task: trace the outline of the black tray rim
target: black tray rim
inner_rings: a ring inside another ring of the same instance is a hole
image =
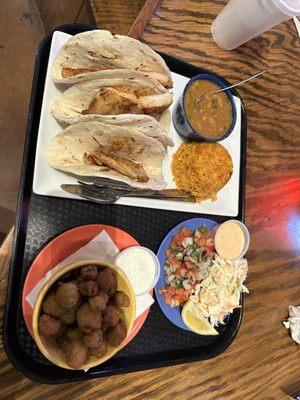
[[[53,384],[73,382],[93,378],[150,369],[208,359],[216,357],[222,353],[231,345],[239,330],[243,315],[243,294],[241,298],[241,307],[232,315],[235,320],[235,328],[225,342],[218,346],[217,349],[209,352],[197,353],[197,348],[182,351],[178,351],[176,355],[165,352],[169,359],[160,360],[158,355],[148,358],[147,363],[126,367],[118,366],[109,370],[102,371],[90,370],[88,374],[82,375],[73,370],[71,375],[58,379],[50,374],[46,377],[41,376],[39,370],[36,366],[29,370],[24,363],[32,359],[24,353],[22,355],[15,343],[11,342],[8,332],[10,316],[17,312],[13,307],[12,299],[15,283],[13,278],[18,258],[23,264],[24,248],[20,244],[25,244],[28,210],[32,191],[32,178],[28,174],[28,167],[35,158],[35,150],[32,158],[30,151],[32,136],[33,120],[37,99],[37,92],[40,85],[39,76],[41,67],[40,60],[42,49],[51,41],[53,33],[57,30],[68,33],[76,33],[96,29],[96,25],[84,24],[65,24],[55,28],[43,38],[38,47],[36,54],[27,124],[17,204],[16,219],[9,272],[3,323],[3,344],[8,358],[14,366],[28,378],[34,381],[45,384]],[[242,107],[242,130],[240,170],[239,210],[236,218],[244,222],[245,209],[244,204],[245,194],[247,143],[247,115],[243,101],[237,91],[233,89],[233,93],[240,98]],[[183,67],[196,73],[209,72],[203,68],[188,63],[181,59],[159,52],[165,60],[168,65],[178,61]],[[52,370],[54,366],[42,366],[46,369]],[[209,215],[204,215],[212,218],[217,216]],[[224,82],[229,83],[225,79],[220,77]],[[42,102],[43,92],[42,92],[40,106]],[[203,215],[201,214],[195,214],[195,217]],[[203,348],[209,348],[210,344]],[[55,367],[61,372],[61,368]],[[28,180],[31,184],[27,186]],[[230,216],[225,218],[232,219]]]

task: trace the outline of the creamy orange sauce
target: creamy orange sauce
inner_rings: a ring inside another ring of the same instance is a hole
[[[245,240],[244,233],[240,226],[234,222],[229,222],[220,226],[216,233],[215,240],[215,247],[219,255],[220,256],[226,259],[232,260],[240,256],[243,250],[245,244]]]
[[[214,139],[220,138],[227,132],[231,125],[232,119],[232,111],[230,101],[224,92],[213,94],[209,94],[200,98],[198,97],[204,94],[219,89],[219,86],[208,80],[197,80],[190,85],[187,90],[185,96],[185,107],[187,116],[192,127],[203,136],[207,138]]]

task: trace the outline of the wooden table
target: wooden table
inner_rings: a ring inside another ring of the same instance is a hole
[[[233,52],[222,51],[213,43],[210,33],[211,22],[224,5],[225,1],[165,0],[159,5],[142,34],[142,40],[155,48],[216,72],[233,82],[262,69],[274,67],[273,71],[239,90],[244,100],[248,113],[248,146],[246,212],[246,222],[251,232],[251,245],[248,255],[250,270],[247,284],[251,293],[245,297],[244,319],[239,334],[229,349],[216,359],[200,362],[65,385],[54,386],[40,385],[30,381],[17,372],[8,361],[2,347],[0,354],[0,399],[65,399],[142,399],[186,399],[279,400],[287,398],[285,392],[300,391],[300,349],[292,340],[281,322],[287,317],[288,306],[300,304],[300,222],[299,205],[300,195],[299,126],[300,118],[299,105],[300,59],[299,42],[292,22],[284,23]],[[4,286],[3,279],[5,267],[2,262],[1,305],[2,312]],[[5,255],[9,254],[9,244],[7,244]]]

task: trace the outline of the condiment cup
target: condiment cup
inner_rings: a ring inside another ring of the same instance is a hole
[[[225,222],[224,223],[217,226],[215,231],[214,238],[216,237],[220,228],[226,224],[231,223],[236,223],[241,229],[244,235],[244,245],[242,250],[239,256],[233,259],[232,261],[242,258],[245,255],[249,248],[250,242],[250,234],[248,229],[245,224],[238,220],[229,220]],[[215,241],[215,248],[218,254],[221,256],[219,253],[216,243]]]
[[[122,268],[123,267],[118,264],[118,261],[125,253],[132,252],[136,249],[144,251],[150,255],[154,262],[155,268],[155,275],[153,279],[149,284],[145,290],[143,292],[135,293],[136,296],[141,296],[147,293],[154,288],[158,281],[160,274],[160,266],[159,261],[155,254],[149,249],[145,247],[141,246],[132,246],[120,252],[116,257],[114,261],[114,262],[121,270]],[[134,286],[132,282],[131,282],[132,285],[134,289]]]
[[[33,315],[32,320],[34,339],[39,349],[46,358],[54,364],[65,369],[72,369],[66,362],[64,353],[59,348],[55,339],[51,337],[45,337],[39,333],[39,317],[42,311],[42,303],[50,288],[65,274],[86,265],[96,265],[100,267],[105,267],[113,270],[115,276],[118,284],[118,290],[123,291],[127,294],[130,299],[130,307],[122,308],[121,313],[121,317],[126,325],[128,334],[131,330],[135,319],[135,307],[136,309],[135,297],[131,283],[124,272],[117,266],[113,264],[96,260],[88,260],[76,262],[65,266],[56,273],[48,280],[44,283],[37,297],[33,310]],[[115,354],[124,346],[123,342],[117,347],[108,346],[107,354],[99,358],[91,355],[86,362],[80,369],[88,369],[99,365],[111,358]]]
[[[232,116],[232,120],[231,124],[229,128],[221,137],[217,138],[208,138],[201,134],[201,132],[196,131],[190,123],[186,112],[185,103],[185,98],[187,90],[192,83],[198,80],[209,80],[214,83],[218,85],[220,88],[224,88],[228,86],[226,82],[219,78],[215,75],[210,73],[205,73],[203,74],[199,74],[190,79],[191,80],[187,83],[181,96],[180,96],[175,104],[173,111],[172,116],[173,123],[176,130],[182,137],[189,140],[205,142],[218,142],[223,140],[229,136],[232,132],[235,126],[237,113],[235,102],[232,94],[230,90],[227,90],[223,92],[227,97],[231,105]]]

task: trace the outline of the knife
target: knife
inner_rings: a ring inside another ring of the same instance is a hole
[[[159,191],[148,189],[139,189],[133,188],[133,191],[129,191],[119,188],[113,188],[101,187],[97,185],[89,185],[84,183],[82,184],[62,184],[61,187],[64,191],[83,198],[87,198],[92,201],[94,196],[96,201],[97,200],[101,199],[101,194],[103,195],[107,192],[116,194],[116,197],[144,197],[158,199],[162,199],[182,201],[195,202],[195,198],[188,194],[177,189],[167,189]]]

